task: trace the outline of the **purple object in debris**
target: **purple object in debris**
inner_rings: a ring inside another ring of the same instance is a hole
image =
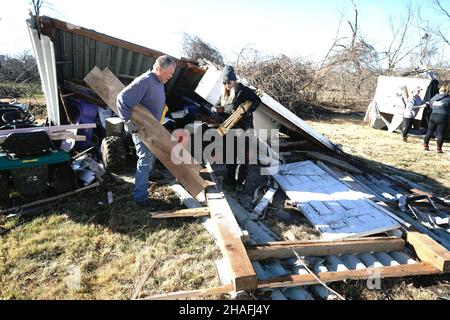
[[[78,108],[79,112],[73,120],[74,124],[78,124],[95,123],[98,112],[98,106],[94,104],[78,99],[70,97],[67,102],[72,106]],[[94,129],[79,129],[77,133],[78,135],[82,135],[86,136],[86,141],[78,141],[75,146],[76,149],[83,150],[92,146],[91,141]]]

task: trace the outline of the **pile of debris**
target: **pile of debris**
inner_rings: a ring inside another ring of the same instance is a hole
[[[187,162],[171,152],[181,144],[144,108],[139,106],[133,109],[132,118],[144,143],[179,182],[171,186],[187,208],[181,211],[152,213],[153,218],[199,217],[221,250],[224,259],[216,264],[223,287],[164,294],[151,299],[172,299],[233,293],[253,292],[258,299],[332,299],[341,297],[328,287],[327,283],[352,279],[370,279],[447,273],[450,269],[450,228],[448,218],[450,205],[442,199],[423,191],[411,182],[373,170],[360,160],[355,160],[271,97],[259,90],[261,103],[254,115],[255,129],[281,129],[279,146],[264,144],[269,151],[270,167],[259,168],[264,172],[265,193],[250,210],[222,190],[216,166],[196,164],[189,152]],[[59,114],[65,107],[58,102],[58,89],[54,79],[61,83],[74,79],[92,92],[115,112],[117,95],[127,83],[147,69],[161,53],[44,16],[36,24],[30,23],[30,33],[38,52],[38,63],[48,66],[45,77],[41,73],[48,102],[53,108],[49,114]],[[203,69],[181,60],[177,60],[177,69],[173,78],[167,85],[168,104],[175,123],[182,127],[187,126],[194,133],[206,123],[193,123],[199,119],[212,119],[207,109],[217,102],[223,85],[221,71],[210,65]],[[283,240],[265,224],[264,213],[276,194],[282,191],[289,200],[289,205],[307,218],[312,226],[320,232],[322,239],[317,241]],[[94,175],[102,173],[101,167],[92,166],[88,157],[75,162],[79,171],[89,167]],[[91,40],[99,54],[94,57],[85,53],[84,43]],[[94,177],[80,172],[87,184]],[[63,60],[74,63],[56,68]],[[109,139],[120,144],[119,136]],[[285,152],[277,152],[278,147]],[[58,61],[50,60],[56,56]]]

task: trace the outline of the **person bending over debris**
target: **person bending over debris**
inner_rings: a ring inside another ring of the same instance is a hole
[[[232,66],[225,66],[223,70],[223,91],[220,100],[219,105],[213,107],[213,111],[221,115],[225,120],[240,106],[248,100],[252,103],[251,107],[245,113],[243,117],[234,127],[234,129],[241,129],[245,131],[249,129],[253,129],[253,113],[259,105],[261,101],[254,91],[241,83],[237,82],[237,78]],[[245,163],[240,163],[237,153],[236,144],[234,142],[234,160],[232,164],[227,164],[227,174],[224,182],[234,188],[241,186],[245,181],[248,172],[249,152],[246,143],[245,154]]]
[[[148,71],[137,78],[130,84],[121,91],[117,97],[117,106],[119,115],[125,122],[125,130],[132,135],[133,142],[134,142],[138,159],[135,177],[135,187],[133,195],[133,199],[137,205],[148,206],[148,186],[149,174],[153,169],[156,158],[145,145],[138,135],[138,131],[131,119],[132,109],[139,104],[148,109],[156,119],[160,119],[164,111],[166,95],[165,97],[164,85],[172,78],[176,68],[176,63],[174,59],[166,55],[158,57],[152,69]]]
[[[416,117],[420,109],[425,107],[428,105],[424,103],[419,95],[422,90],[419,86],[412,91],[412,95],[409,99],[405,109],[404,116],[404,120],[403,124],[404,126],[402,134],[404,142],[407,142],[407,136],[413,125],[415,117]]]
[[[439,94],[435,95],[430,101],[432,112],[429,120],[428,129],[424,139],[424,150],[429,152],[429,141],[432,135],[436,132],[437,140],[437,153],[443,153],[442,148],[444,139],[444,135],[447,127],[450,114],[450,98],[447,86],[442,86],[439,91]]]

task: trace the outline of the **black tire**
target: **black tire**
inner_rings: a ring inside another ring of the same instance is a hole
[[[101,146],[102,160],[104,165],[106,169],[112,172],[118,173],[124,170],[126,166],[126,152],[124,144],[121,137],[114,136],[110,136],[103,139]]]
[[[63,194],[75,190],[77,186],[75,174],[69,162],[69,161],[54,165],[52,167],[53,172],[52,177],[52,185],[55,190],[58,194]]]
[[[9,195],[9,172],[7,171],[0,171],[0,205],[9,205],[10,198]]]

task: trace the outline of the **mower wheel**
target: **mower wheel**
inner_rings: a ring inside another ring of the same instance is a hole
[[[103,139],[101,146],[102,160],[105,167],[108,170],[116,173],[124,170],[126,166],[126,152],[125,147],[123,141],[121,137],[114,136],[110,136]]]

